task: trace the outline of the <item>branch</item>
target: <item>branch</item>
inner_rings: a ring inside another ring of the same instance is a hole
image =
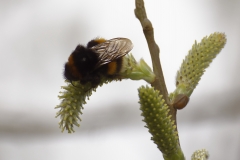
[[[160,92],[163,96],[163,98],[170,109],[170,113],[172,116],[172,120],[174,120],[176,124],[176,109],[174,109],[170,103],[168,95],[168,93],[165,82],[162,69],[160,62],[159,54],[160,50],[154,39],[154,30],[150,20],[147,17],[147,15],[145,9],[143,0],[137,0],[135,1],[136,7],[135,11],[134,9],[135,15],[140,22],[142,26],[145,37],[147,41],[152,61],[153,69],[153,71],[156,76],[156,77],[155,81],[151,84],[155,89],[160,91]]]

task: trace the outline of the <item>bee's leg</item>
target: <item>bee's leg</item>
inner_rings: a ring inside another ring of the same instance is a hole
[[[100,83],[101,79],[100,75],[96,74],[98,75],[96,75],[93,77],[92,77],[91,81],[93,89],[94,88],[96,88]]]
[[[95,88],[99,85],[100,81],[100,77],[97,73],[96,75],[92,76],[94,75],[89,75],[85,76],[82,80],[81,78],[80,82],[83,86],[84,85],[89,82],[90,84],[91,82],[91,87],[94,88]]]

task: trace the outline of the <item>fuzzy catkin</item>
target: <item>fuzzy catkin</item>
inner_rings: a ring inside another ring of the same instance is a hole
[[[204,73],[206,68],[209,66],[212,61],[218,54],[222,49],[224,46],[226,42],[226,37],[224,33],[214,32],[216,33],[214,33],[207,37],[207,36],[202,39],[200,43],[195,42],[188,54],[183,61],[179,71],[177,72],[176,81],[176,87],[180,86],[184,86],[187,88],[185,89],[187,93],[184,93],[188,96],[190,96],[193,90],[194,90],[198,83],[201,77]]]
[[[148,128],[150,133],[152,134],[152,138],[151,138],[164,155],[167,155],[179,152],[180,148],[178,140],[178,134],[176,131],[176,126],[174,125],[174,121],[171,120],[171,116],[167,113],[169,113],[169,109],[159,92],[159,91],[155,90],[151,86],[151,88],[147,86],[143,86],[138,89],[140,101],[139,102],[141,105],[140,109],[142,112],[141,116],[142,115],[144,117],[143,121],[147,124],[144,126]]]

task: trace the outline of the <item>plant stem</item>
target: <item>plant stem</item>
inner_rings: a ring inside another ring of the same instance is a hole
[[[154,74],[156,75],[156,79],[151,85],[156,89],[160,91],[160,92],[163,96],[163,98],[168,106],[169,106],[170,112],[170,113],[172,116],[172,120],[174,120],[176,125],[176,109],[172,107],[169,100],[168,93],[165,82],[161,65],[159,56],[160,50],[154,39],[154,30],[150,20],[147,17],[147,16],[143,0],[135,0],[135,3],[136,7],[134,11],[135,13],[135,15],[139,20],[142,26],[145,37],[147,41],[152,61],[153,69]]]

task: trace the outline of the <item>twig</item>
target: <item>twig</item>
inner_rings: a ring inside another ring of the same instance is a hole
[[[170,113],[172,116],[172,120],[174,120],[176,124],[176,109],[173,108],[169,101],[168,94],[168,93],[165,82],[159,57],[159,52],[160,52],[159,48],[154,39],[154,30],[150,20],[147,17],[147,15],[145,9],[143,0],[137,0],[135,1],[136,7],[135,11],[134,9],[135,15],[139,20],[142,26],[145,37],[147,41],[152,61],[153,69],[154,73],[156,76],[156,80],[151,84],[155,89],[159,90],[161,94],[162,94],[165,101],[168,105],[170,109]]]

